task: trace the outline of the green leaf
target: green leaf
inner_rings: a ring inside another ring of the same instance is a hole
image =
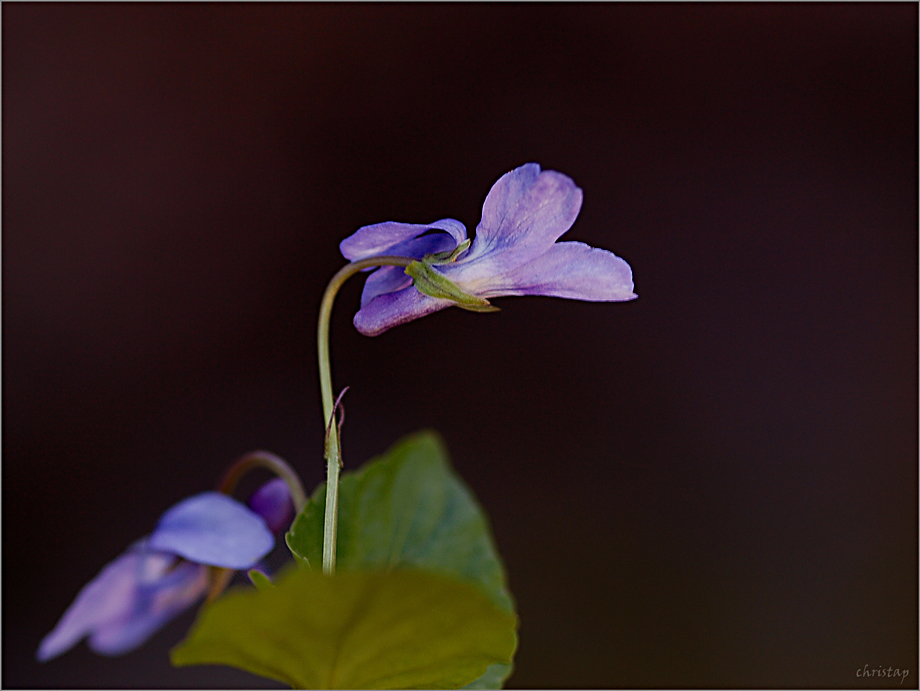
[[[203,609],[187,639],[172,651],[171,658],[174,665],[227,664],[286,683],[295,688],[393,689],[398,688],[458,688],[471,679],[495,678],[496,670],[509,668],[516,645],[516,615],[498,608],[478,587],[445,576],[411,570],[380,572],[339,572],[332,577],[294,567],[281,576],[273,588],[234,590]]]
[[[497,606],[508,612],[514,612],[513,600],[507,587],[504,569],[491,535],[486,515],[470,491],[450,466],[446,449],[439,435],[428,430],[402,439],[382,456],[372,460],[357,471],[343,473],[340,480],[337,552],[337,570],[411,567],[448,574],[478,585]],[[318,487],[286,536],[286,541],[296,559],[321,564],[325,494],[325,484]],[[481,678],[471,682],[468,688],[499,688],[512,671],[511,665],[498,665]]]
[[[503,567],[491,536],[486,516],[471,492],[450,467],[446,450],[439,436],[429,431],[403,438],[384,455],[369,462],[358,471],[343,473],[340,480],[337,549],[337,570],[347,570],[410,567],[448,574],[478,585],[495,604],[506,611],[513,612],[513,602],[507,586]],[[314,493],[286,536],[287,544],[294,554],[315,564],[321,564],[325,491],[324,483]]]

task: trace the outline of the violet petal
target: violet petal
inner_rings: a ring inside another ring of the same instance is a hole
[[[412,283],[412,279],[405,272],[404,267],[392,266],[383,266],[369,276],[365,283],[361,298],[361,308],[366,305],[377,296],[395,292],[404,289]]]
[[[36,656],[39,661],[46,661],[65,652],[87,635],[91,636],[90,646],[99,653],[114,655],[129,651],[141,644],[170,619],[200,598],[207,588],[206,566],[184,562],[172,569],[177,559],[174,555],[151,550],[145,538],[139,541],[107,566],[81,590],[55,627],[42,641]]]
[[[494,277],[480,294],[486,297],[502,295],[542,295],[590,301],[623,301],[635,298],[631,269],[627,262],[608,251],[591,247],[581,242],[556,243],[545,253],[531,262],[509,273]]]
[[[427,315],[453,305],[453,301],[445,299],[437,299],[420,293],[413,286],[397,292],[379,296],[360,309],[354,319],[354,324],[360,333],[367,336],[376,336],[393,327]]]
[[[274,547],[274,537],[262,518],[237,501],[226,495],[215,492],[206,492],[194,496],[175,505],[163,515],[149,541],[151,548],[173,553],[195,562],[234,569],[243,569],[249,567]]]
[[[387,254],[392,254],[398,256],[420,259],[426,254],[440,252],[447,250],[453,250],[458,244],[454,236],[446,232],[438,231],[425,235],[418,236],[392,246],[386,250]]]
[[[82,588],[71,605],[65,612],[53,630],[42,639],[37,654],[37,660],[45,661],[59,655],[69,649],[103,622],[122,617],[131,610],[137,579],[139,561],[145,558],[144,553],[136,545],[105,566],[89,583]],[[170,563],[176,559],[170,555],[157,555],[166,563]]]
[[[538,164],[526,164],[504,175],[491,189],[484,204],[482,220],[477,229],[475,238],[468,254],[451,267],[448,273],[452,280],[466,286],[473,294],[478,294],[476,283],[513,270],[545,253],[561,235],[571,228],[581,208],[582,192],[569,177],[554,171],[540,172]]]
[[[395,222],[385,222],[362,227],[340,243],[340,250],[344,257],[352,261],[390,253],[395,246],[419,236],[430,230],[441,230],[447,233],[453,238],[455,246],[466,239],[466,229],[460,222],[453,219],[442,219],[429,224],[411,224]]]
[[[89,638],[89,647],[97,653],[105,655],[119,655],[130,651],[141,645],[168,622],[192,605],[204,595],[208,587],[207,566],[183,561],[166,573],[161,573],[156,579],[142,580],[137,586],[132,610],[124,617],[99,625]]]

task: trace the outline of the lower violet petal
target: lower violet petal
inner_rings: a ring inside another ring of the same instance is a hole
[[[97,653],[105,655],[119,655],[131,651],[144,643],[163,626],[204,596],[208,586],[207,566],[182,561],[175,568],[153,581],[138,585],[132,610],[121,618],[98,627],[90,637],[89,647]]]
[[[131,548],[108,565],[82,589],[54,629],[42,640],[36,657],[41,661],[46,661],[67,651],[86,636],[90,636],[90,647],[103,654],[118,655],[139,646],[169,620],[199,599],[207,589],[207,568],[201,565],[178,561],[174,555],[151,550],[147,539],[136,542]]]
[[[590,301],[624,301],[636,298],[631,269],[627,262],[608,251],[591,247],[581,242],[565,242],[556,244],[535,260],[509,273],[494,277],[483,290],[481,294],[485,297],[504,295],[542,295]]]
[[[128,614],[133,609],[139,562],[144,556],[132,548],[110,563],[82,589],[51,632],[45,636],[41,642],[36,656],[38,660],[45,661],[55,657],[68,650],[83,638],[108,621],[117,620]]]
[[[361,297],[361,308],[378,296],[399,291],[410,285],[413,280],[405,272],[404,267],[394,266],[382,266],[367,278]]]
[[[354,318],[354,324],[360,333],[367,336],[376,336],[391,328],[438,311],[454,304],[451,300],[434,298],[421,294],[412,286],[397,292],[379,296],[361,308]]]

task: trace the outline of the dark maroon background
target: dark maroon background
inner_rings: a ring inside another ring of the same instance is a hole
[[[180,498],[213,486],[227,464],[245,451],[263,447],[290,459],[311,488],[322,479],[322,427],[315,361],[315,318],[324,284],[343,263],[336,244],[361,225],[387,220],[422,222],[453,216],[474,230],[487,189],[501,174],[529,160],[568,174],[584,189],[584,210],[567,237],[610,249],[632,264],[639,300],[624,304],[592,304],[542,298],[500,298],[497,316],[449,310],[368,340],[351,327],[361,282],[345,286],[334,313],[332,347],[336,387],[348,384],[345,465],[354,468],[407,432],[430,426],[443,432],[459,471],[489,511],[521,613],[520,648],[511,685],[520,687],[717,686],[873,687],[855,673],[865,665],[911,670],[905,688],[918,684],[918,330],[918,9],[916,4],[593,5],[383,5],[3,4],[3,685],[99,687],[250,686],[260,680],[224,668],[171,669],[166,654],[193,620],[190,612],[134,654],[107,660],[79,648],[44,666],[33,661],[35,648],[82,586]]]

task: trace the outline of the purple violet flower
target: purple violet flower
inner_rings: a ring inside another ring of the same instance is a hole
[[[483,205],[482,219],[470,246],[464,225],[453,219],[444,219],[428,225],[387,222],[362,227],[339,245],[342,253],[350,262],[379,255],[396,255],[422,260],[429,256],[436,280],[444,278],[479,302],[468,308],[489,310],[487,298],[509,295],[543,295],[590,301],[622,301],[635,299],[630,265],[612,253],[577,242],[555,242],[573,225],[582,205],[582,192],[569,177],[554,171],[542,171],[537,163],[528,163],[504,174],[492,187]],[[354,318],[355,327],[364,335],[375,336],[393,327],[453,305],[465,306],[454,300],[421,292],[402,268],[388,266],[377,269],[367,278],[361,300],[361,308]]]
[[[280,488],[276,479],[264,484],[250,499],[251,509],[225,494],[205,492],[182,501],[165,512],[151,535],[136,542],[124,553],[109,564],[82,589],[51,632],[43,638],[36,655],[38,661],[47,661],[67,651],[85,637],[89,635],[89,647],[102,655],[120,655],[138,647],[174,617],[197,602],[209,588],[208,566],[243,569],[253,566],[275,546],[271,528],[284,529],[284,519],[294,516],[290,493]]]

